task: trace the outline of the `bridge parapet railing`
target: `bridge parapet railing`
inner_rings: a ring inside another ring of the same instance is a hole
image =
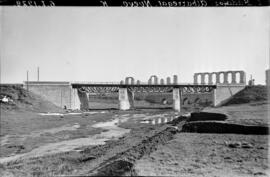
[[[132,83],[115,82],[71,82],[72,85],[77,85],[75,84],[82,85],[132,85],[130,86],[135,85],[133,86],[139,85],[139,86],[141,85],[152,86],[150,85],[155,86],[159,86],[157,85],[164,86],[169,86],[180,85],[195,86],[193,85],[198,86],[216,86],[216,84],[210,84],[204,83],[206,84],[196,83],[198,84],[184,82],[180,83],[174,83],[166,84],[168,83],[164,84],[166,83],[162,84],[161,83],[153,84],[149,84],[148,82]]]
[[[97,85],[118,85],[121,83],[119,82],[71,82],[71,84],[87,84],[92,85],[90,84]]]
[[[246,86],[246,84],[244,83],[218,83],[215,85],[220,86],[224,86],[222,87],[231,86]]]

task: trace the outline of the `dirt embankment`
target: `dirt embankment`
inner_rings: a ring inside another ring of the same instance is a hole
[[[235,94],[230,100],[221,106],[226,106],[235,104],[252,103],[250,102],[266,101],[267,99],[267,88],[266,86],[258,85],[256,86],[248,86],[246,87],[242,90],[236,94]]]
[[[136,173],[133,169],[133,165],[135,161],[141,159],[145,154],[149,154],[156,150],[158,145],[160,145],[164,144],[170,140],[173,139],[173,135],[177,133],[177,129],[172,127],[169,127],[164,130],[149,138],[143,141],[137,145],[132,147],[129,149],[116,155],[104,163],[100,165],[97,169],[92,170],[90,173],[94,174],[96,176],[109,176],[130,175],[136,175]]]
[[[9,111],[15,110],[20,111],[24,111],[45,112],[62,112],[63,110],[52,103],[43,99],[40,96],[28,91],[21,86],[17,85],[0,85],[0,91],[1,109]]]

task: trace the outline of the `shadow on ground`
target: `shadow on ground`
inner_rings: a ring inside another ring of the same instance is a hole
[[[241,134],[262,135],[268,135],[269,133],[269,127],[265,126],[251,125],[243,125],[239,124],[229,123],[225,121],[228,117],[227,115],[219,113],[201,112],[199,113],[191,113],[191,115],[187,120],[187,122],[183,125],[182,130],[182,132],[186,132],[205,133],[222,133]]]

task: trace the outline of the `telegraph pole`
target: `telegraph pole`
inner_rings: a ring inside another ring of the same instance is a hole
[[[27,82],[26,83],[27,91],[29,91],[28,84],[29,78],[28,69],[27,71]]]

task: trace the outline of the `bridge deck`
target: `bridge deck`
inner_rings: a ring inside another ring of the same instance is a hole
[[[175,88],[190,87],[209,87],[216,88],[217,86],[218,85],[210,84],[190,84],[186,83],[180,84],[161,84],[129,84],[105,83],[71,83],[72,87],[72,88],[89,87],[124,87],[122,88],[131,87],[171,87]]]

